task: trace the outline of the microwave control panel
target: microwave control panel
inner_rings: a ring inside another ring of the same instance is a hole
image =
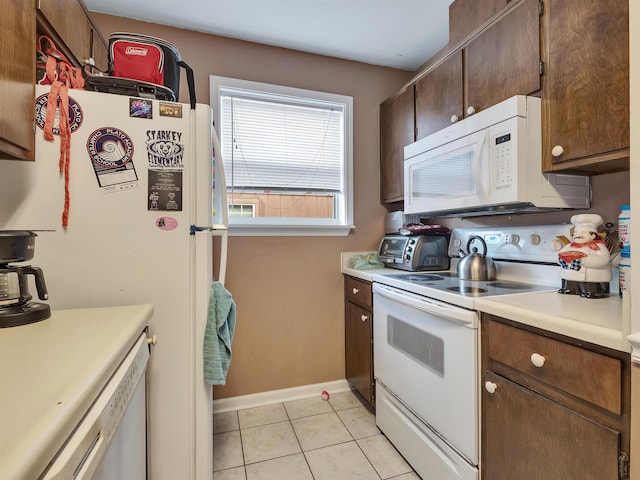
[[[499,190],[511,187],[514,176],[513,167],[514,169],[513,160],[512,135],[510,132],[494,137],[494,139],[492,147],[494,151],[495,167],[494,173],[495,175],[494,181],[495,189]]]

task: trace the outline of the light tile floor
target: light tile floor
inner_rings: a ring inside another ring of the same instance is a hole
[[[214,415],[214,480],[421,480],[375,425],[375,416],[358,394],[350,391],[332,394],[327,402],[319,397],[281,403]]]

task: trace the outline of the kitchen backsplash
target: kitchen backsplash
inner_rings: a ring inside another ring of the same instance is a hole
[[[587,211],[579,211],[573,210],[545,213],[538,213],[515,215],[502,215],[482,217],[476,217],[465,219],[446,218],[430,219],[430,223],[443,224],[451,228],[478,226],[525,225],[532,225],[568,223],[572,215],[581,212],[588,212],[600,214],[605,222],[610,222],[616,224],[621,205],[629,203],[630,194],[629,190],[630,180],[628,171],[599,175],[591,177],[592,193],[592,202],[591,209]]]

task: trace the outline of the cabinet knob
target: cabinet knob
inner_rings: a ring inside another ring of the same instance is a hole
[[[544,366],[545,361],[545,357],[537,353],[533,353],[531,356],[531,361],[533,365],[539,368]]]
[[[147,338],[147,344],[151,346],[155,346],[157,343],[157,339],[156,335],[153,335]]]
[[[368,320],[368,316],[364,314],[362,314],[361,317],[362,322],[366,322]]]
[[[486,382],[485,383],[485,388],[488,393],[492,394],[496,391],[497,387],[497,384],[489,381],[488,381]]]
[[[454,114],[455,115],[452,115],[450,119],[451,123],[454,123],[458,121],[459,120],[458,116]]]
[[[472,115],[477,112],[476,111],[475,107],[471,106],[470,105],[467,109],[467,113],[468,115]]]
[[[354,295],[355,295],[359,293],[359,289],[355,287],[354,287],[352,291]]]
[[[551,152],[552,154],[552,156],[557,157],[561,156],[564,152],[564,148],[561,145],[557,145],[553,147]]]

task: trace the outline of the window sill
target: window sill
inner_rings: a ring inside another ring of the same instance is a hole
[[[280,226],[276,225],[263,226],[249,225],[229,225],[229,236],[347,236],[351,230],[355,228],[355,225],[345,226],[298,226],[284,225]]]

